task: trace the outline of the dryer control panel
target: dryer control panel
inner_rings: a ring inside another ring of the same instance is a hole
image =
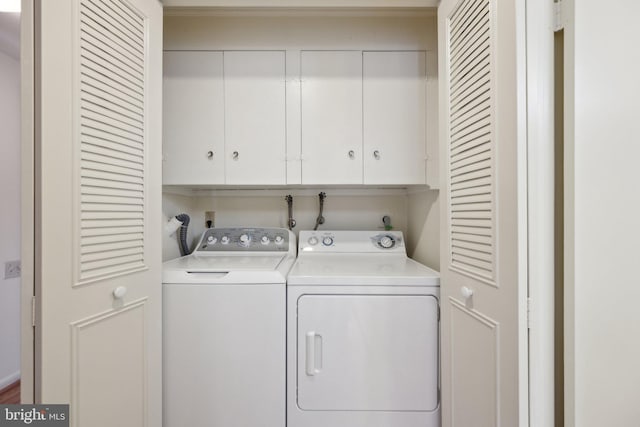
[[[292,233],[289,230],[281,228],[211,228],[204,232],[196,249],[197,253],[216,252],[286,252],[290,250],[290,245],[295,245],[295,237],[291,237]]]
[[[299,238],[299,249],[300,253],[306,252],[333,253],[397,253],[406,254],[406,250],[402,233],[398,231],[342,231],[300,231]]]

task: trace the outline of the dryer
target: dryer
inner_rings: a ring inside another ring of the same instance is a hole
[[[205,230],[193,254],[163,263],[163,391],[164,427],[244,427],[248,426],[285,427],[286,276],[296,258],[296,236],[285,228],[216,228]]]
[[[439,370],[439,274],[407,257],[404,239],[401,232],[355,231],[301,231],[299,235],[299,255],[287,279],[287,427],[440,427]]]

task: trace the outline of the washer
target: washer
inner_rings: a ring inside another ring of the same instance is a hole
[[[284,427],[286,411],[285,357],[286,309],[286,276],[296,258],[296,236],[288,230],[277,228],[221,228],[206,230],[193,254],[163,263],[163,402],[165,427],[244,427],[249,426]]]
[[[356,231],[301,231],[299,235],[299,256],[288,277],[287,292],[287,427],[440,427],[439,379],[439,274],[407,257],[402,232]]]

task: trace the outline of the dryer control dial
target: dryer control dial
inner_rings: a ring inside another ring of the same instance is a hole
[[[274,242],[278,245],[282,244],[284,242],[284,238],[282,236],[278,235],[277,235],[274,240]]]
[[[214,236],[211,235],[207,237],[207,243],[210,244],[216,244],[218,239]]]
[[[313,236],[308,239],[308,244],[312,246],[313,246],[317,245],[319,241],[317,237]]]
[[[269,237],[265,235],[261,239],[261,244],[266,245],[267,245],[271,242],[270,241]]]
[[[226,235],[221,237],[221,242],[224,246],[225,245],[229,244],[230,240],[230,237]]]
[[[324,246],[329,246],[333,245],[334,241],[333,237],[328,236],[323,238],[322,242]]]
[[[392,236],[388,235],[385,235],[380,238],[378,244],[379,242],[379,246],[385,249],[389,249],[394,247],[395,245],[395,240]]]

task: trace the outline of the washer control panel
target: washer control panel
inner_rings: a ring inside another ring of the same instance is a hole
[[[400,253],[406,253],[403,236],[401,232],[397,231],[300,231],[299,240],[299,249],[300,253],[304,252],[341,253],[383,253],[387,252]]]
[[[219,251],[232,252],[288,252],[290,243],[296,244],[290,241],[290,235],[289,230],[280,228],[210,228],[205,231],[202,236],[196,250],[198,252],[215,252]]]

